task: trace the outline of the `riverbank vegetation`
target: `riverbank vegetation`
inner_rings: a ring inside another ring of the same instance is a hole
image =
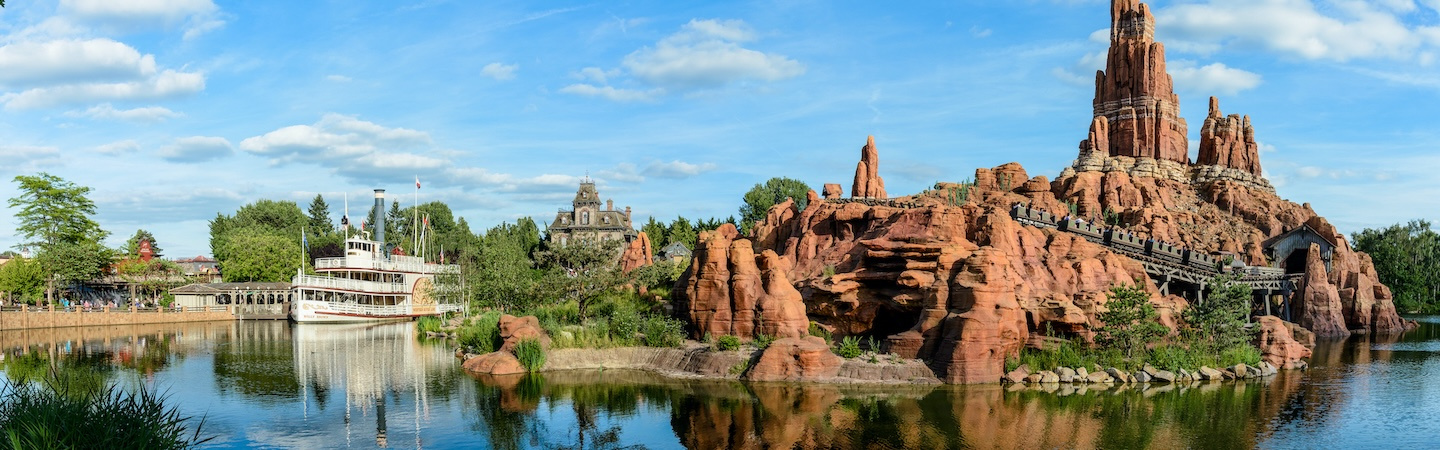
[[[1401,312],[1431,314],[1440,313],[1440,234],[1431,229],[1431,224],[1424,220],[1415,220],[1404,224],[1398,224],[1382,229],[1365,229],[1353,236],[1355,250],[1369,254],[1373,260],[1375,269],[1380,281],[1390,288],[1396,308]]]
[[[0,395],[0,449],[172,449],[193,448],[211,440],[201,435],[205,420],[181,415],[166,397],[142,386],[132,391],[125,391],[106,381],[104,373],[87,367],[53,366],[46,364],[6,364],[7,380]]]
[[[1210,293],[1204,301],[1192,304],[1184,311],[1179,329],[1172,333],[1159,323],[1159,314],[1149,302],[1149,294],[1139,287],[1122,285],[1112,288],[1106,306],[1108,310],[1098,315],[1104,326],[1098,328],[1093,345],[1078,337],[1066,340],[1052,338],[1044,349],[1023,349],[1019,356],[1007,359],[1005,370],[1009,372],[1022,365],[1028,365],[1031,371],[1050,370],[1061,367],[1112,367],[1132,371],[1148,364],[1165,371],[1194,370],[1203,367],[1227,367],[1242,363],[1251,366],[1258,365],[1262,356],[1252,343],[1253,329],[1246,324],[1251,287],[1222,276],[1211,281],[1208,288]]]

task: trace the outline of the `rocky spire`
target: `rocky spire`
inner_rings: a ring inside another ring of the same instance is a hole
[[[1108,156],[1122,156],[1157,159],[1188,163],[1187,123],[1179,115],[1179,101],[1173,90],[1172,80],[1167,72],[1163,44],[1154,40],[1154,18],[1147,5],[1136,0],[1112,0],[1111,15],[1111,41],[1105,70],[1097,72],[1094,117],[1108,120],[1108,137],[1103,141],[1108,147]],[[1102,143],[1097,139],[1090,139],[1091,145]]]
[[[1224,116],[1215,97],[1211,97],[1208,116],[1201,129],[1201,141],[1196,165],[1212,165],[1232,168],[1244,171],[1256,176],[1261,176],[1261,168],[1258,152],[1258,147],[1249,117],[1236,114]]]
[[[883,199],[888,198],[885,189],[883,180],[878,174],[878,155],[873,136],[868,136],[866,145],[862,148],[861,159],[857,166],[856,173],[852,187],[852,197],[863,198],[874,198]]]

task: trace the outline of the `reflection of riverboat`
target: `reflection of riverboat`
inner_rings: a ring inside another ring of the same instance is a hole
[[[458,265],[428,263],[421,257],[394,254],[386,249],[384,234],[384,214],[379,214],[375,228],[375,240],[352,237],[345,240],[345,256],[336,258],[320,258],[315,261],[316,275],[299,274],[293,279],[294,301],[290,316],[295,322],[353,322],[403,320],[461,310],[459,305],[443,301],[452,296],[453,284],[436,282],[437,278],[458,278]],[[384,189],[375,191],[376,210],[384,211]]]

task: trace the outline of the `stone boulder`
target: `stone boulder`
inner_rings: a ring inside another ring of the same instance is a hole
[[[1259,326],[1255,339],[1256,346],[1261,350],[1262,360],[1275,367],[1290,369],[1299,368],[1302,363],[1312,355],[1311,350],[1295,339],[1292,333],[1294,326],[1274,316],[1263,316],[1256,319]]]
[[[527,339],[537,339],[544,347],[548,349],[551,339],[540,326],[537,318],[533,316],[516,317],[507,314],[501,317],[499,323],[499,334],[503,344],[500,350],[504,352],[512,353],[520,341]]]
[[[526,371],[514,355],[506,351],[497,351],[467,359],[462,365],[463,369],[470,373],[480,375],[508,375],[525,373]]]
[[[809,336],[802,338],[785,338],[775,341],[765,349],[759,358],[745,376],[749,381],[815,381],[836,377],[845,360],[833,353],[824,340],[818,337]]]
[[[871,198],[884,199],[888,198],[886,193],[883,179],[878,174],[878,154],[873,136],[868,136],[866,145],[862,147],[860,160],[857,167],[851,193],[852,197],[861,198]]]
[[[653,257],[654,253],[650,239],[646,233],[641,230],[635,240],[631,241],[626,247],[620,258],[620,266],[623,271],[627,273],[638,268],[654,264]]]

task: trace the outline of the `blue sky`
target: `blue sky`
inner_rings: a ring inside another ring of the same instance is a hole
[[[415,175],[423,182],[422,201],[445,200],[478,231],[528,215],[547,221],[570,200],[582,175],[595,177],[603,196],[634,208],[637,219],[734,215],[746,189],[775,175],[848,187],[866,135],[875,134],[889,193],[914,193],[936,182],[969,179],[975,169],[1018,160],[1032,173],[1053,177],[1073,160],[1090,121],[1094,71],[1103,67],[1109,1],[1057,0],[914,2],[553,2],[421,1],[417,2],[142,0],[13,1],[0,11],[0,190],[0,198],[15,197],[14,175],[46,171],[93,189],[99,220],[116,246],[140,227],[152,231],[171,258],[209,253],[207,220],[264,197],[307,203],[317,192],[326,196],[338,219],[344,194],[361,210],[374,187],[411,199]],[[1346,232],[1440,214],[1440,114],[1440,0],[1209,0],[1152,2],[1195,150],[1209,95],[1219,96],[1224,113],[1250,114],[1262,146],[1262,164],[1282,197],[1312,205]],[[0,248],[15,245],[13,210],[0,216]]]

